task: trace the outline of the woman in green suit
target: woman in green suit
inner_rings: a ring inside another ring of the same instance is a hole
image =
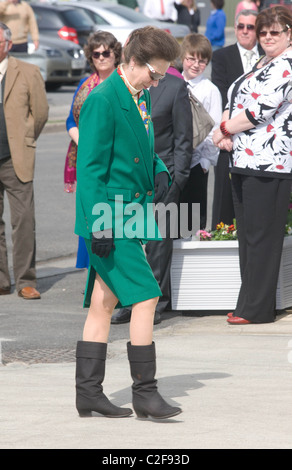
[[[130,341],[127,345],[132,378],[133,406],[138,417],[166,418],[181,413],[180,408],[169,406],[158,392],[155,377],[155,345],[152,340],[154,312],[161,291],[146,260],[142,244],[150,239],[159,239],[159,233],[155,228],[152,202],[158,203],[164,197],[171,183],[167,168],[154,152],[153,126],[150,115],[151,111],[150,96],[147,88],[158,85],[159,80],[164,77],[171,61],[180,55],[179,43],[168,33],[158,28],[146,27],[133,31],[124,50],[124,62],[98,87],[93,90],[85,101],[80,114],[77,166],[76,217],[76,233],[85,238],[90,260],[84,304],[89,309],[83,332],[83,341],[78,341],[76,356],[76,405],[80,416],[91,416],[94,411],[106,416],[117,417],[129,416],[133,410],[114,406],[103,393],[102,383],[104,378],[107,344],[112,312],[117,307],[131,305]]]

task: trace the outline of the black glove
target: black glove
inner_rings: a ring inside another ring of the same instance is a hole
[[[153,201],[155,204],[164,200],[169,188],[169,177],[167,172],[164,171],[159,173],[155,176],[155,182],[154,180],[155,188],[155,195]]]
[[[100,257],[105,257],[106,259],[109,255],[112,248],[114,248],[114,244],[112,236],[112,232],[111,230],[109,231],[102,231],[98,232],[98,237],[94,236],[94,234],[92,234],[92,238],[91,249],[93,254],[95,254]]]

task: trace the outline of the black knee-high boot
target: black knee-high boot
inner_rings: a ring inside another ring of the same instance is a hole
[[[130,415],[134,412],[128,408],[121,408],[112,404],[104,394],[102,384],[105,373],[105,364],[107,347],[107,343],[80,341],[77,343],[76,356],[76,407],[81,417],[87,417],[92,416],[92,412],[96,412],[108,417],[125,417]]]
[[[128,356],[130,364],[131,375],[133,380],[132,391],[132,397],[133,407],[138,417],[143,418],[150,417],[158,419],[168,418],[176,415],[182,412],[181,408],[171,406],[162,398],[157,389],[157,381],[154,377],[156,372],[156,365],[155,344],[143,346],[134,346],[127,342]]]

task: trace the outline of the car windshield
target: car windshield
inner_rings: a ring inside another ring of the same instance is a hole
[[[56,11],[48,9],[44,9],[33,6],[33,9],[37,20],[38,26],[40,30],[48,29],[52,29],[57,30],[64,26],[73,27],[79,29],[84,27],[88,29],[93,27],[94,23],[85,12],[75,9],[62,11]]]
[[[134,10],[130,8],[119,8],[119,5],[111,5],[108,9],[109,12],[114,14],[132,23],[140,23],[149,22],[149,17],[148,17],[141,13],[137,12]]]
[[[92,19],[95,24],[102,25],[110,25],[110,23],[104,19],[104,18],[94,11],[90,10],[85,8],[83,11],[85,11],[88,16]]]
[[[66,20],[67,24],[65,25],[79,29],[77,28],[83,28],[81,27],[89,28],[95,25],[94,24],[94,23],[88,15],[83,11],[79,9],[78,10],[73,9],[71,10],[66,10],[63,12],[63,16]]]

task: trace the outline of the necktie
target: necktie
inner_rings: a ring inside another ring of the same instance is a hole
[[[165,0],[160,0],[161,6],[161,15],[164,15],[165,14],[164,1]]]
[[[250,50],[247,50],[244,55],[245,55],[246,60],[246,64],[245,67],[246,71],[250,71],[252,67],[252,65],[251,61],[253,54],[254,56],[254,51]]]

